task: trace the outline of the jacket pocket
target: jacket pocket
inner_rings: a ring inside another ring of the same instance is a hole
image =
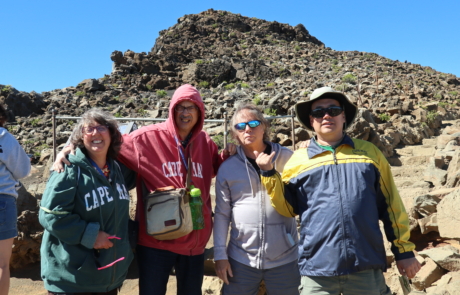
[[[233,241],[237,246],[237,247],[242,249],[246,252],[250,254],[256,255],[259,251],[260,245],[260,240],[258,232],[258,226],[255,224],[238,224],[236,228],[232,230],[231,242]]]
[[[297,247],[296,238],[291,236],[291,233],[288,233],[285,224],[268,224],[265,231],[266,235],[265,254],[267,260],[277,260],[290,253]]]
[[[97,250],[92,249],[87,251],[88,253],[75,273],[75,283],[78,285],[96,286],[100,286],[109,285],[113,278],[109,271],[105,270],[100,270],[96,269],[103,264],[102,260],[104,260],[101,254],[96,254],[90,253]],[[101,250],[101,252],[107,250]]]
[[[98,266],[97,267],[96,258],[95,259],[94,255],[88,254],[83,262],[80,267],[77,268],[78,271],[86,272],[87,271],[92,271],[96,270]],[[92,251],[91,249],[90,251]]]

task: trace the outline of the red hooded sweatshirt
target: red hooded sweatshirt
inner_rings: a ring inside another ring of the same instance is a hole
[[[166,250],[183,255],[197,255],[202,254],[210,237],[213,225],[211,216],[212,212],[210,196],[211,179],[217,174],[218,167],[224,159],[223,154],[219,156],[217,146],[203,129],[205,111],[203,102],[197,89],[187,84],[178,88],[175,92],[170,103],[168,119],[164,122],[143,127],[129,134],[124,134],[122,148],[118,159],[129,168],[138,173],[137,186],[137,209],[136,216],[139,221],[139,235],[138,244],[143,246]],[[198,120],[192,131],[192,136],[186,148],[182,149],[186,162],[190,155],[192,162],[192,184],[202,190],[203,212],[205,223],[205,228],[200,230],[194,230],[186,236],[173,240],[158,240],[146,233],[144,206],[142,199],[142,180],[149,191],[168,186],[179,188],[185,187],[187,171],[180,154],[180,139],[174,118],[175,112],[173,107],[185,100],[191,101],[199,108],[200,112]],[[178,146],[175,137],[179,142]]]

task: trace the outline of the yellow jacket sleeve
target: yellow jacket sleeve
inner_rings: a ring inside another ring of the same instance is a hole
[[[388,239],[392,244],[392,251],[395,255],[395,256],[398,261],[398,254],[402,254],[407,252],[411,252],[415,249],[415,245],[409,241],[410,235],[409,222],[407,213],[396,186],[391,172],[389,163],[380,151],[376,150],[380,174],[380,189],[385,198],[387,215],[386,213],[384,218],[380,218],[383,222],[386,235]]]
[[[283,182],[279,173],[274,169],[270,171],[262,171],[261,176],[261,182],[266,188],[271,200],[271,204],[275,209],[278,213],[286,217],[293,217],[299,214],[295,211],[295,197],[290,191],[288,185]]]

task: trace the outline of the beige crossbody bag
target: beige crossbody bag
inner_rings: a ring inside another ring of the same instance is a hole
[[[191,160],[189,157],[188,162],[188,168],[186,182],[186,188],[176,188],[172,186],[157,189],[149,193],[144,185],[144,204],[147,234],[159,240],[173,240],[184,236],[193,231],[193,225],[189,201],[189,190],[191,179]]]

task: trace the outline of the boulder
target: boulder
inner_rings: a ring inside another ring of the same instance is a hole
[[[421,291],[431,286],[433,282],[439,280],[447,271],[439,267],[431,258],[426,258],[425,263],[420,270],[412,280],[412,284],[416,289]]]
[[[427,167],[424,174],[424,181],[430,182],[434,184],[433,185],[437,186],[441,186],[445,184],[446,183],[447,175],[447,171],[438,168],[436,162],[438,161],[433,157],[432,156],[429,160]]]
[[[454,150],[453,152],[453,156],[449,162],[449,165],[447,169],[447,174],[446,187],[455,187],[459,185],[460,175],[460,150]],[[456,141],[450,141],[447,146],[452,146],[452,143],[458,144],[458,142]]]
[[[448,271],[460,271],[460,258],[459,249],[449,245],[442,247],[429,249],[417,253],[424,258],[428,257],[432,259],[438,265],[444,269]]]
[[[294,132],[295,134],[295,139],[296,143],[310,139],[310,135],[306,129],[302,128],[296,128]]]
[[[422,234],[426,234],[432,231],[438,231],[437,216],[437,214],[435,213],[431,215],[417,220]]]
[[[450,272],[446,274],[441,278],[441,279],[436,282],[436,286],[431,287],[427,291],[427,295],[458,295],[460,294],[459,289],[460,291],[460,272]]]
[[[448,238],[460,239],[460,217],[459,213],[460,203],[460,190],[456,190],[451,193],[445,196],[440,202],[437,206],[437,212],[438,227],[441,237]]]
[[[432,214],[437,212],[437,205],[441,200],[436,196],[430,194],[426,194],[420,196],[415,199],[414,200],[414,206],[413,206],[415,209],[421,216],[426,217]]]
[[[436,145],[437,149],[443,149],[446,147],[449,142],[454,141],[458,146],[460,139],[460,134],[459,132],[448,135],[442,135],[438,136]]]
[[[13,269],[20,269],[26,266],[40,261],[40,249],[43,232],[43,227],[39,224],[38,217],[38,210],[30,211],[32,210],[25,210],[20,212],[17,222],[18,226],[18,236],[14,238],[14,245],[10,262],[10,267]]]
[[[196,63],[191,63],[188,67],[184,73],[183,78],[184,82],[191,83],[198,83],[202,81],[209,81],[211,85],[215,87],[224,81],[228,81],[232,79],[232,72],[233,68],[230,62],[221,59],[216,59],[210,62]]]
[[[89,92],[97,91],[100,87],[99,81],[95,79],[86,79],[79,83],[79,85],[82,85],[83,89],[86,93]]]

